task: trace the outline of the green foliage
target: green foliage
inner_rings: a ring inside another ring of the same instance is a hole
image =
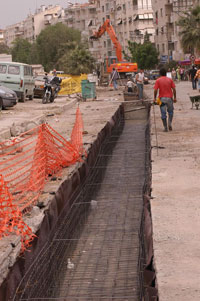
[[[82,44],[81,41],[81,34],[78,30],[70,28],[59,22],[58,24],[48,27],[41,32],[37,38],[35,43],[31,44],[25,39],[18,39],[14,41],[12,49],[13,60],[19,62],[31,64],[42,64],[47,72],[55,68],[66,71],[68,73],[74,74],[87,73],[91,72],[94,67],[94,60],[91,55],[87,48],[86,43]]]
[[[13,43],[13,47],[11,48],[11,52],[13,60],[13,61],[18,62],[30,64],[31,63],[30,58],[31,49],[32,45],[26,39],[18,38]]]
[[[147,69],[151,69],[155,67],[156,64],[157,66],[158,60],[158,53],[156,47],[148,40],[142,44],[138,44],[135,42],[128,41],[128,48],[131,55],[131,61],[136,62],[138,63],[138,67],[140,68]]]
[[[38,64],[39,60],[38,50],[37,45],[36,43],[33,43],[31,47],[30,54],[30,63],[33,64]]]
[[[168,69],[172,70],[174,67],[176,70],[178,63],[177,61],[173,61],[173,60],[169,62],[164,65],[164,67],[166,70],[170,70]]]
[[[4,43],[0,43],[0,54],[10,54],[10,50],[8,46],[5,44]]]
[[[57,66],[56,64],[57,69],[62,70],[66,73],[74,75],[77,75],[85,73],[90,73],[95,67],[94,62],[95,62],[90,53],[82,44],[78,45],[74,48],[72,48],[61,57],[58,61]]]
[[[178,20],[177,24],[180,28],[180,32],[179,34],[181,38],[181,44],[184,51],[194,53],[195,48],[198,52],[200,48],[200,6],[196,6],[196,7],[192,9],[188,12],[185,12],[181,18],[180,16],[179,22]]]
[[[48,71],[54,68],[61,56],[65,54],[81,41],[81,35],[79,31],[75,29],[69,28],[61,23],[48,27],[41,32],[37,38],[36,42],[39,60],[39,63],[41,63],[47,71]]]

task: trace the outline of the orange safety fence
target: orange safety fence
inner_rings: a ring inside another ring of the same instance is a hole
[[[20,235],[23,249],[34,238],[30,228],[23,222],[23,215],[35,205],[41,193],[48,178],[62,170],[63,167],[69,166],[81,160],[83,153],[83,123],[81,114],[78,107],[76,114],[76,119],[71,136],[71,142],[65,139],[48,124],[43,124],[29,131],[22,134],[11,141],[0,142],[0,239],[10,233],[14,233]]]

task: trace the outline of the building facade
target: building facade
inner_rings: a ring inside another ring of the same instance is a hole
[[[19,38],[23,38],[28,40],[28,41],[32,43],[37,37],[39,34],[45,27],[55,23],[58,22],[61,12],[62,11],[60,6],[59,5],[53,6],[51,5],[47,7],[43,5],[37,10],[35,14],[32,14],[28,15],[26,19],[22,21],[12,25],[6,27],[5,32],[5,42],[7,46],[11,47],[15,39]]]
[[[152,0],[154,14],[155,34],[155,43],[158,50],[160,54],[160,62],[163,63],[172,60],[178,61],[186,59],[191,55],[189,54],[185,54],[182,49],[181,46],[179,34],[179,28],[176,24],[180,17],[183,12],[187,11],[191,8],[198,4],[200,4],[200,0]]]
[[[108,34],[106,33],[97,41],[90,40],[89,37],[104,23],[106,19],[110,19],[112,25],[119,41],[122,46],[123,50],[127,52],[128,44],[128,40],[139,42],[143,42],[146,32],[149,36],[151,41],[154,42],[154,33],[155,31],[153,21],[153,13],[151,0],[93,0],[88,3],[72,5],[65,9],[65,25],[79,29],[88,41],[90,51],[97,60],[102,61],[108,56],[115,55],[115,49]]]
[[[3,29],[0,29],[0,43],[5,43],[5,38],[4,40],[5,32]]]

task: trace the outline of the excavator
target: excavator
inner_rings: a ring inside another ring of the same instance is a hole
[[[106,32],[109,34],[110,38],[114,45],[116,53],[116,56],[112,56],[105,59],[104,65],[104,69],[107,73],[111,73],[114,67],[119,73],[121,78],[124,78],[126,75],[126,73],[133,72],[137,72],[138,68],[137,63],[131,63],[127,61],[124,61],[122,57],[122,47],[116,35],[113,27],[111,24],[109,19],[107,19],[102,26],[99,27],[98,31],[94,32],[90,39],[97,40]]]

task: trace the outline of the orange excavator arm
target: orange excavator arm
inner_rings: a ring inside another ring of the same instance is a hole
[[[116,53],[117,58],[120,63],[123,59],[122,58],[122,47],[115,33],[114,29],[110,23],[110,21],[111,20],[107,19],[102,26],[99,27],[98,31],[94,32],[94,34],[89,38],[94,39],[99,39],[106,31],[109,34],[110,38],[112,41],[114,45]]]

